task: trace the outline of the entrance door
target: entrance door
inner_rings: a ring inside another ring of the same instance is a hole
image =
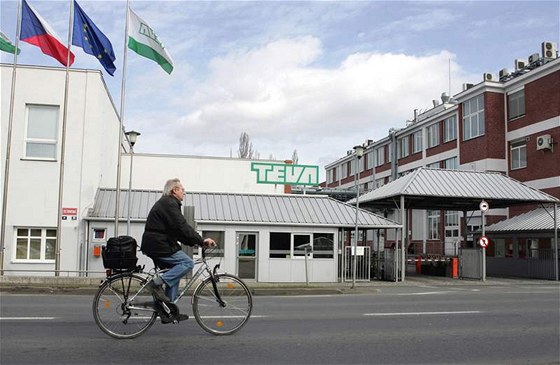
[[[238,272],[238,276],[243,279],[249,279],[256,280],[257,278],[256,274],[257,270],[257,249],[258,235],[257,233],[243,232],[237,232]]]

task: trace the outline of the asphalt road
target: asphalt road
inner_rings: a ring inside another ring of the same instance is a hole
[[[560,364],[560,294],[558,285],[520,285],[503,287],[450,286],[446,287],[389,287],[372,294],[358,295],[255,297],[253,316],[247,326],[232,336],[216,337],[204,332],[193,319],[176,325],[155,324],[145,335],[133,340],[115,340],[107,336],[96,327],[91,314],[91,297],[82,295],[23,295],[2,293],[0,304],[0,364],[281,364]],[[189,302],[181,305],[187,314]]]

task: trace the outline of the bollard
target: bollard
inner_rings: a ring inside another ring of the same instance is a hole
[[[457,257],[453,257],[452,260],[452,278],[457,279],[458,277],[458,259]]]

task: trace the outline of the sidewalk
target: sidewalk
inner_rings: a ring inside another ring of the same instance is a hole
[[[246,281],[254,295],[324,295],[347,294],[370,294],[378,292],[380,288],[387,287],[438,287],[461,286],[502,286],[537,285],[556,286],[560,288],[560,282],[555,281],[526,279],[490,277],[485,281],[452,279],[448,277],[443,277],[419,275],[410,275],[405,277],[405,282],[372,281],[366,282],[356,282],[356,287],[352,288],[352,282],[336,283],[311,283],[307,285],[303,283],[261,283]],[[93,295],[104,278],[100,277],[89,278],[83,277],[48,277],[26,276],[0,276],[0,292],[4,293],[21,294],[76,294]]]

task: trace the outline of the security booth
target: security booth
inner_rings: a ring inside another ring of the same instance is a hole
[[[312,195],[228,193],[200,192],[187,192],[182,207],[193,207],[195,227],[203,237],[212,237],[218,244],[218,249],[214,251],[211,261],[220,262],[221,270],[238,275],[247,281],[289,283],[338,282],[343,248],[343,232],[356,228],[356,215],[359,229],[399,229],[401,225],[365,210],[357,210],[353,206],[325,196]],[[98,189],[94,205],[87,217],[90,231],[105,228],[110,236],[114,217],[114,203],[116,191],[112,189]],[[131,234],[140,243],[146,218],[152,206],[161,195],[161,191],[151,190],[133,190],[131,194],[134,203],[131,210]],[[103,271],[101,259],[88,253],[88,270],[92,272]],[[151,267],[151,260],[140,254],[139,264]],[[92,239],[87,245],[95,244]],[[126,198],[121,199],[126,206]]]
[[[445,241],[440,238],[443,231],[442,216],[448,212],[459,212],[457,231],[458,252],[449,261],[456,257],[458,262],[458,271],[460,277],[486,280],[486,246],[488,242],[484,240],[486,225],[506,218],[508,214],[507,207],[541,204],[548,204],[557,206],[560,200],[539,190],[530,187],[500,173],[434,169],[422,167],[360,197],[360,206],[373,211],[383,211],[405,227],[400,238],[400,249],[404,254],[396,261],[404,282],[407,264],[420,260],[420,267],[426,263],[430,254],[445,257]],[[558,281],[558,237],[556,233],[550,240],[555,257],[554,278]],[[399,244],[397,239],[386,243],[386,247]],[[558,217],[554,215],[552,226],[558,227]],[[467,242],[469,231],[472,235],[470,248]],[[412,248],[415,252],[407,257],[407,251]],[[478,220],[476,224],[471,224],[471,220]],[[433,232],[437,232],[436,236],[429,236]],[[556,207],[549,211],[554,212]]]

